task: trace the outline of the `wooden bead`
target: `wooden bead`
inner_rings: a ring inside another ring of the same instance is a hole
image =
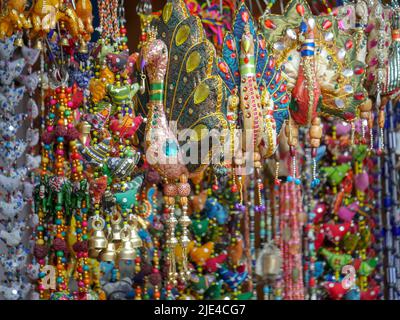
[[[385,123],[385,112],[382,110],[379,111],[378,119],[378,123],[380,128],[383,128]]]
[[[319,117],[315,117],[312,121],[312,125],[315,126],[320,126],[321,124],[321,119]]]
[[[364,112],[371,111],[372,107],[372,103],[371,99],[367,99],[361,106],[360,104],[360,111]]]
[[[322,137],[322,127],[320,125],[316,126],[317,125],[312,125],[310,129],[310,138],[319,139]]]
[[[370,118],[371,114],[371,113],[370,111],[366,111],[366,112],[363,111],[361,112],[360,113],[361,120],[362,119],[368,120]]]
[[[321,140],[320,139],[312,138],[311,137],[310,143],[312,148],[318,148],[320,145]]]

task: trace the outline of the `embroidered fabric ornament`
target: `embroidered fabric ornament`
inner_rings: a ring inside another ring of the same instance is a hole
[[[0,83],[5,86],[9,86],[14,80],[20,76],[22,72],[25,65],[25,60],[22,58],[9,62],[6,62],[0,61]]]
[[[219,268],[218,272],[224,282],[232,289],[234,289],[241,285],[247,278],[249,272],[245,271],[240,273],[231,271],[225,268]]]
[[[344,254],[334,253],[325,248],[321,248],[320,252],[325,258],[327,262],[330,267],[331,268],[336,271],[341,271],[344,266],[348,264],[353,260],[352,256],[348,254]]]
[[[214,218],[216,219],[218,224],[221,225],[227,223],[229,215],[224,206],[219,203],[218,202],[216,198],[208,198],[205,203],[205,208],[204,208],[209,219],[210,218]]]
[[[108,154],[111,150],[111,138],[107,137],[101,142],[92,146],[85,146],[79,145],[78,147],[84,159],[91,165],[97,166],[101,166],[106,160],[107,162],[107,156]]]
[[[36,119],[39,115],[39,110],[38,106],[36,102],[33,98],[29,98],[26,105],[28,113],[28,116],[32,119]],[[1,105],[1,100],[0,102]],[[1,96],[0,98],[1,99]]]
[[[19,245],[21,242],[22,238],[22,234],[21,229],[17,228],[16,228],[9,232],[8,232],[5,230],[1,230],[0,233],[0,239],[2,239],[7,245],[11,247],[15,247]]]
[[[27,143],[20,139],[16,139],[15,141],[7,141],[0,146],[0,160],[5,164],[8,166],[15,162],[16,160],[20,158],[25,151],[26,147],[27,147]]]
[[[227,258],[228,257],[227,253],[222,253],[215,257],[211,258],[207,260],[205,266],[205,270],[210,273],[214,273],[215,272],[220,268]]]
[[[26,89],[24,86],[18,87],[14,87],[14,85],[10,85],[12,86],[1,86],[0,89],[0,112],[4,114],[13,113],[15,112],[15,108],[18,106],[22,99],[25,93]]]
[[[4,173],[0,173],[0,187],[2,191],[5,191],[9,193],[12,193],[18,189],[21,185],[22,181],[25,177],[27,173],[27,168],[23,167],[22,167],[15,169],[11,169],[11,170],[7,175]]]
[[[340,184],[343,180],[345,177],[347,173],[351,168],[352,167],[348,164],[343,164],[338,166],[332,167],[321,167],[320,170],[322,173],[326,175],[331,185],[336,186]]]
[[[226,34],[222,50],[222,58],[218,61],[219,74],[232,95],[236,95],[236,90],[240,96],[240,106],[242,113],[244,130],[255,130],[255,150],[260,152],[262,157],[268,157],[276,150],[276,137],[279,133],[284,121],[289,117],[288,108],[290,97],[287,91],[287,81],[281,72],[280,66],[276,66],[276,59],[270,53],[263,35],[256,31],[257,26],[243,1],[238,8],[232,26],[232,31]],[[256,86],[256,91],[249,91],[249,87]]]
[[[13,54],[16,48],[16,47],[14,44],[15,41],[17,36],[16,34],[11,35],[13,36],[8,37],[3,40],[0,40],[0,59],[6,61],[10,61]]]
[[[20,191],[18,191],[15,195],[11,195],[9,199],[9,201],[1,200],[0,203],[0,212],[2,220],[7,219],[13,219],[20,213],[21,213],[25,205],[24,197]]]
[[[17,79],[20,83],[26,87],[28,93],[33,94],[38,86],[39,84],[40,79],[38,74],[39,73],[35,72],[28,75],[23,74],[18,77]]]
[[[209,259],[212,254],[214,250],[214,243],[212,242],[208,242],[203,245],[198,247],[193,247],[190,251],[189,249],[189,254],[191,259],[196,265],[201,266],[205,265],[206,261]]]
[[[340,300],[344,297],[348,290],[347,290],[342,286],[341,282],[327,282],[324,286],[328,293],[330,298],[333,300]]]
[[[27,154],[26,157],[26,165],[30,170],[35,169],[39,168],[39,167],[41,163],[41,156],[39,155],[34,156],[30,154]]]
[[[192,222],[191,227],[190,227],[194,235],[198,237],[204,237],[207,233],[209,224],[209,220],[206,218],[201,220],[199,219],[193,219]]]
[[[21,48],[21,52],[23,57],[24,58],[27,65],[32,66],[36,63],[38,59],[40,54],[40,50],[24,46]]]
[[[134,151],[134,155],[132,157],[124,158],[115,158],[115,157],[107,159],[107,165],[111,172],[112,176],[118,178],[123,179],[132,174],[137,164],[140,159],[140,154],[135,152]]]
[[[18,130],[21,126],[25,118],[25,114],[19,114],[15,115],[8,115],[4,120],[0,122],[0,137],[4,140],[8,140],[12,138],[13,137],[15,137]]]

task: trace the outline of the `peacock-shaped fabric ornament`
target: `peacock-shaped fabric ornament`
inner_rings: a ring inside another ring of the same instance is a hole
[[[292,98],[289,109],[291,118],[286,129],[286,133],[290,147],[295,148],[298,142],[298,126],[310,126],[310,142],[314,160],[322,135],[320,115],[337,117],[349,122],[355,121],[358,107],[365,103],[367,96],[366,92],[362,84],[365,72],[365,66],[362,61],[358,61],[355,43],[355,39],[350,33],[340,30],[338,22],[334,16],[314,16],[306,2],[302,0],[292,0],[286,7],[283,15],[271,14],[267,11],[260,19],[260,24],[267,41],[273,43],[274,53],[277,57],[277,65],[282,64],[283,73],[288,79],[288,88],[291,92]],[[314,176],[314,182],[319,181]]]
[[[138,102],[138,112],[144,113],[147,118],[145,130],[145,143],[146,161],[157,170],[165,182],[163,191],[169,213],[167,222],[167,245],[169,249],[169,283],[176,284],[178,276],[174,252],[178,240],[175,236],[175,227],[178,222],[175,216],[175,197],[179,195],[182,208],[182,214],[179,219],[179,223],[182,228],[180,242],[183,252],[183,256],[179,278],[184,280],[188,278],[187,247],[189,243],[188,230],[190,220],[187,214],[188,208],[188,198],[191,189],[187,179],[201,172],[209,165],[209,157],[218,146],[209,144],[211,130],[218,133],[228,128],[226,117],[227,94],[224,90],[222,81],[218,74],[215,50],[206,37],[200,19],[190,15],[183,0],[170,0],[165,5],[160,18],[153,20],[151,28],[147,33],[147,41],[141,44],[141,76],[144,80],[147,74],[149,92],[142,94]],[[173,126],[178,130],[178,136],[173,131]]]
[[[275,151],[277,144],[277,138],[284,122],[288,117],[288,108],[290,97],[287,91],[287,82],[270,51],[263,35],[257,31],[257,27],[246,5],[242,2],[237,11],[234,19],[232,31],[227,33],[225,37],[222,52],[222,56],[219,60],[218,65],[219,73],[229,91],[235,99],[231,99],[231,103],[229,107],[230,120],[234,121],[237,117],[244,130],[254,130],[254,151],[260,154],[262,158],[270,157]],[[235,111],[240,104],[240,111]]]

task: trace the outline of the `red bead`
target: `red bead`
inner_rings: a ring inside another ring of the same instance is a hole
[[[215,185],[212,186],[212,190],[217,191],[219,189],[218,185],[213,184]]]
[[[247,64],[249,62],[249,58],[246,56],[244,59],[244,63]]]
[[[264,21],[264,24],[266,28],[271,29],[276,29],[276,25],[269,19],[268,19]]]
[[[235,193],[238,191],[238,188],[236,184],[231,186],[231,191]]]
[[[296,9],[297,13],[301,16],[304,16],[305,10],[303,5],[299,4],[296,5]]]
[[[332,22],[329,20],[325,20],[322,24],[322,28],[325,30],[329,29],[332,25]]]

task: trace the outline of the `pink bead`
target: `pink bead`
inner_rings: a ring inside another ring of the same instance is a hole
[[[38,287],[39,290],[44,290],[44,287],[41,283]]]
[[[71,169],[73,173],[76,173],[77,172],[77,168],[75,167],[74,167]]]
[[[50,102],[52,104],[50,105],[54,105],[57,104],[57,100],[53,99],[52,98]]]
[[[80,286],[78,287],[84,287],[84,285],[85,285],[83,281],[79,281],[78,285]]]
[[[73,108],[73,102],[72,101],[68,101],[67,104],[67,106],[71,108],[72,106]]]
[[[87,227],[88,225],[87,221],[83,221],[82,224],[83,227]]]
[[[73,125],[72,123],[68,123],[67,127],[70,129],[74,126]]]
[[[57,149],[56,153],[59,155],[64,155],[64,150],[60,149]]]
[[[47,129],[48,132],[52,132],[54,129],[54,127],[52,126],[48,126]]]
[[[44,265],[45,264],[45,260],[44,259],[40,259],[39,262],[39,264]]]

